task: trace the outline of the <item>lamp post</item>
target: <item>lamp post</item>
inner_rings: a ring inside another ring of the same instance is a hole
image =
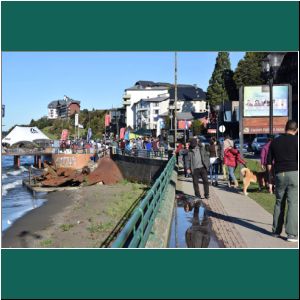
[[[213,109],[216,114],[217,127],[216,130],[216,138],[218,141],[219,136],[218,131],[219,133],[219,113],[221,108],[220,105],[215,105],[213,108]]]
[[[262,66],[263,72],[266,76],[268,81],[269,87],[270,98],[269,113],[269,133],[271,137],[273,134],[273,88],[274,80],[276,80],[277,73],[279,69],[285,55],[285,52],[272,52],[265,57],[262,62]]]

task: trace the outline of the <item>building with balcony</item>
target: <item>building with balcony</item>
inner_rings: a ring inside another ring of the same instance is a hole
[[[143,128],[152,130],[161,127],[167,117],[174,114],[175,106],[175,88],[173,84],[160,82],[156,83],[152,81],[137,81],[133,87],[126,89],[123,98],[123,104],[126,111],[126,124],[134,129]],[[177,112],[188,112],[203,113],[207,111],[206,95],[201,88],[199,88],[195,85],[187,85],[179,84],[177,87]]]
[[[74,100],[68,97],[69,96],[63,96],[65,97],[61,100],[55,100],[49,103],[48,106],[48,119],[67,118],[75,114],[75,113],[79,113],[80,109],[80,101]]]
[[[123,97],[123,104],[126,111],[126,125],[135,128],[155,129],[159,126],[158,123],[163,122],[166,117],[174,113],[175,106],[174,102],[175,98],[175,86],[169,83],[163,82],[143,81],[141,80],[136,82],[134,86],[125,90]],[[201,88],[199,88],[195,85],[179,84],[177,87],[177,112],[193,112],[198,113],[207,112],[206,95]]]

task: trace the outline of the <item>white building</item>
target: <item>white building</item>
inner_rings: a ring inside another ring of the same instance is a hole
[[[127,126],[134,128],[136,127],[136,120],[135,115],[136,113],[135,108],[136,108],[135,104],[139,102],[140,100],[144,99],[148,99],[160,97],[169,96],[168,91],[169,87],[162,83],[155,83],[151,81],[138,81],[133,87],[126,89],[123,98],[123,104],[126,108],[126,114]]]
[[[175,87],[168,83],[155,83],[151,81],[138,81],[135,86],[125,90],[123,105],[126,107],[126,112],[127,126],[134,128],[158,129],[158,132],[166,116],[171,115],[170,111],[174,109]],[[206,95],[203,90],[194,85],[177,85],[177,112],[202,113],[207,111]]]

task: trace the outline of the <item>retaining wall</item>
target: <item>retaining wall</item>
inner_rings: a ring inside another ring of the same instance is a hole
[[[156,180],[161,173],[165,167],[168,161],[164,160],[145,158],[138,157],[126,156],[115,154],[114,153],[111,157],[117,164],[124,178],[130,181],[135,181],[143,183],[149,185]]]

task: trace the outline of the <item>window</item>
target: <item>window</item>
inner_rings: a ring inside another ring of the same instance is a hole
[[[154,102],[153,105],[154,107],[158,107],[159,106],[159,102]]]
[[[154,114],[159,114],[159,110],[154,110]]]

